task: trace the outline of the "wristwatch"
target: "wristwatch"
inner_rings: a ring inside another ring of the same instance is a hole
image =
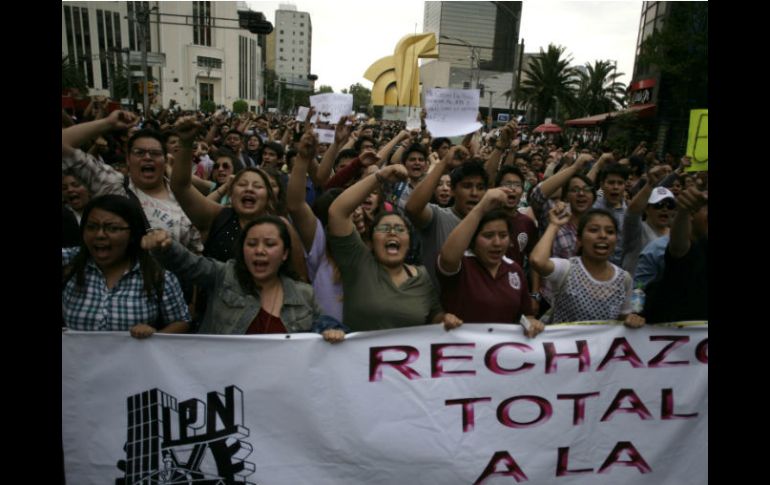
[[[542,297],[540,293],[536,292],[530,294],[531,298],[538,302],[539,304],[542,300]]]

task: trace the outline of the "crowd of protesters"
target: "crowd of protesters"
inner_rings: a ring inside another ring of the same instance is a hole
[[[708,172],[688,172],[689,158],[668,153],[661,157],[643,142],[629,153],[613,152],[594,139],[562,145],[561,139],[522,131],[516,122],[468,134],[458,144],[422,129],[407,131],[402,122],[344,117],[333,126],[334,141],[320,144],[313,123],[282,115],[185,112],[173,108],[146,119],[127,111],[106,111],[103,100],[95,100],[79,122],[62,112],[62,325],[75,330],[126,330],[139,339],[157,331],[221,334],[316,332],[332,343],[342,340],[347,332],[441,323],[447,330],[474,323],[519,323],[532,339],[549,323],[616,319],[630,327],[688,320],[707,320]],[[633,289],[644,289],[647,301],[642,309],[631,307]]]

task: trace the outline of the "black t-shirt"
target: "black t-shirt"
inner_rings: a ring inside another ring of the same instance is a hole
[[[692,320],[708,320],[708,274],[707,267],[708,239],[701,239],[692,244],[688,253],[680,258],[673,258],[667,249],[665,255],[665,267],[662,278],[649,284],[646,289],[646,301],[644,315],[648,323],[662,323]]]

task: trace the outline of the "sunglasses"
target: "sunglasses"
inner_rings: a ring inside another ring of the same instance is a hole
[[[222,164],[214,163],[213,165],[213,169],[219,169],[220,167],[224,169],[230,168],[230,165],[226,163]]]
[[[675,201],[674,201],[670,199],[666,199],[666,200],[659,202],[655,204],[650,204],[650,205],[653,209],[660,210],[664,208],[671,210],[675,209],[676,205]]]

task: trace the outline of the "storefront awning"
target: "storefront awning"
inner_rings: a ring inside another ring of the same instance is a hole
[[[632,106],[624,110],[614,112],[595,115],[588,117],[569,120],[565,122],[565,126],[581,127],[598,125],[604,122],[608,119],[632,112],[636,112],[643,117],[651,116],[655,113],[656,105],[654,104],[643,104]]]

